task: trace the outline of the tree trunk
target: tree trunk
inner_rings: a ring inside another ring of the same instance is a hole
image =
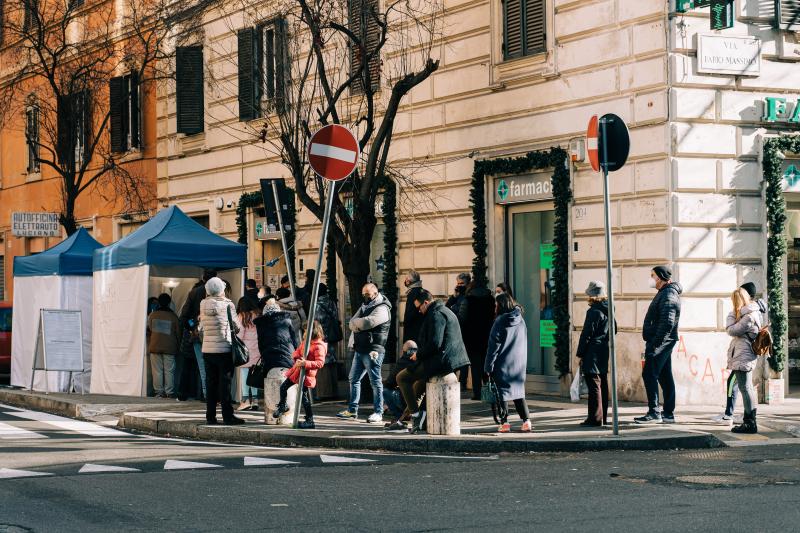
[[[60,223],[65,230],[68,236],[70,236],[78,230],[77,224],[74,213],[75,198],[69,197],[65,199],[64,212],[60,214]]]

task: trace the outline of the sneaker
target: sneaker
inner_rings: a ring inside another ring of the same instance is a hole
[[[353,419],[353,420],[357,419],[357,413],[353,412],[351,412],[347,409],[346,409],[336,414],[338,415],[335,415],[339,418],[348,419]]]
[[[407,423],[398,420],[389,424],[385,427],[385,431],[390,432],[407,432],[409,428]]]
[[[248,401],[243,401],[237,408],[238,411],[241,411],[250,410],[252,404]]]
[[[532,430],[532,424],[530,420],[525,420],[527,421],[524,421],[521,427],[521,431],[524,432],[531,432]]]
[[[305,420],[298,423],[298,429],[315,429],[315,425],[313,419],[309,420]]]
[[[647,413],[645,416],[639,417],[634,418],[634,422],[638,424],[645,424],[658,423],[662,422],[662,417],[660,413]]]
[[[733,418],[731,415],[728,415],[724,413],[716,416],[712,418],[712,421],[717,423],[730,424]]]
[[[278,404],[275,409],[272,413],[272,417],[276,419],[278,418],[285,413],[289,411],[289,407],[285,404]]]
[[[505,424],[501,424],[498,428],[498,432],[501,433],[508,433],[511,431],[511,427],[510,423],[503,423]]]
[[[661,418],[661,422],[665,424],[675,424],[675,419],[674,415],[663,415],[662,413]]]
[[[421,432],[426,430],[427,415],[426,411],[419,411],[412,414],[412,427],[410,431],[413,434]]]
[[[374,413],[368,417],[367,420],[368,423],[381,423],[383,420],[383,415],[378,413]]]

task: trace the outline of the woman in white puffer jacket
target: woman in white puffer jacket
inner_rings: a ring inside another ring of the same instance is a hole
[[[744,414],[743,423],[732,428],[732,432],[739,433],[757,433],[756,414],[756,398],[752,378],[752,372],[756,367],[758,357],[753,350],[752,345],[761,328],[762,317],[758,302],[751,302],[749,295],[744,289],[739,288],[732,293],[733,310],[728,316],[726,322],[726,331],[732,338],[728,351],[727,368],[735,373],[736,382],[743,399],[744,407]]]
[[[231,337],[232,333],[229,321],[229,314],[237,328],[241,328],[233,302],[225,297],[225,281],[213,276],[205,285],[207,296],[200,304],[200,328],[203,336],[202,349],[206,372],[207,387],[206,402],[206,418],[208,424],[217,424],[216,413],[216,403],[220,403],[224,425],[236,425],[245,421],[234,416],[231,395],[231,385],[234,369],[231,350]]]

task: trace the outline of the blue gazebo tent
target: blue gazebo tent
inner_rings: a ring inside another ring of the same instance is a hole
[[[70,384],[68,372],[47,371],[37,371],[34,381],[34,390],[47,390],[51,392],[68,391],[73,388],[77,392],[86,392],[89,388],[92,347],[92,263],[94,251],[102,247],[83,227],[58,244],[38,254],[15,258],[13,266],[14,286],[12,329],[12,350],[11,385],[28,388],[31,383],[31,372],[41,309],[58,309],[81,310],[82,316],[84,359],[87,372],[74,374]]]
[[[243,282],[242,270],[247,264],[247,247],[218,235],[194,221],[175,205],[161,211],[133,233],[106,247],[96,250],[93,255],[94,299],[94,317],[93,340],[98,355],[95,359],[90,392],[138,396],[147,394],[146,347],[146,331],[147,299],[163,292],[171,292],[176,310],[179,310],[186,296],[206,268],[213,268],[232,285],[234,296],[241,295]]]

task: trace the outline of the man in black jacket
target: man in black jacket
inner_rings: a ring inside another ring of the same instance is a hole
[[[399,373],[396,379],[407,407],[405,415],[411,414],[414,421],[414,430],[419,430],[424,424],[424,405],[415,413],[411,413],[417,407],[424,393],[427,380],[432,377],[445,375],[463,368],[470,364],[462,338],[457,317],[441,301],[434,299],[430,292],[423,290],[417,297],[414,303],[425,316],[418,342],[418,351],[415,359],[417,364]]]
[[[658,423],[674,423],[675,393],[675,386],[671,368],[671,359],[672,351],[679,339],[678,329],[681,307],[680,296],[683,288],[671,279],[672,273],[668,266],[658,266],[652,269],[650,285],[658,290],[648,309],[644,321],[642,335],[645,342],[645,361],[642,374],[648,400],[648,411],[646,415],[633,419],[637,424]],[[659,411],[659,402],[658,391],[659,383],[663,392],[663,411]]]
[[[419,333],[425,316],[415,307],[414,302],[416,298],[423,289],[421,279],[419,273],[414,270],[410,270],[406,276],[404,284],[408,291],[406,295],[406,304],[403,322],[403,335],[402,340],[404,343],[410,340],[415,341],[418,339]]]

